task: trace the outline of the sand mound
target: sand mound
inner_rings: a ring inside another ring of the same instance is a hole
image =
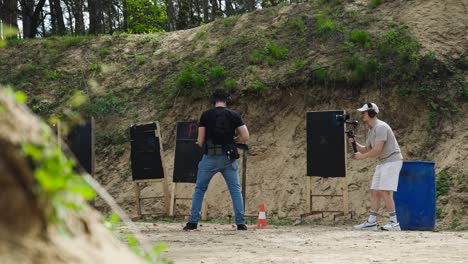
[[[22,142],[41,143],[43,124],[26,109],[16,103],[12,96],[0,87],[0,150],[0,212],[0,262],[5,264],[14,263],[140,263],[141,261],[113,237],[102,224],[99,214],[83,204],[84,209],[76,215],[65,218],[70,234],[65,235],[54,226],[48,224],[47,216],[48,206],[39,200],[37,196],[37,185],[28,159],[23,155],[19,144]]]

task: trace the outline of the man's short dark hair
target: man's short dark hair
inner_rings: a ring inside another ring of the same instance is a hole
[[[212,97],[213,101],[216,102],[227,102],[230,95],[229,94],[226,90],[222,89],[217,89],[213,92]]]

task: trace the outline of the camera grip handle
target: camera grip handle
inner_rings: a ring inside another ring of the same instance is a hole
[[[357,153],[358,152],[355,138],[354,133],[354,131],[353,130],[349,130],[345,133],[347,134],[348,138],[352,138],[353,139],[352,146],[354,153]]]
[[[357,150],[356,142],[354,141],[353,140],[352,145],[354,153],[355,153],[359,152]]]

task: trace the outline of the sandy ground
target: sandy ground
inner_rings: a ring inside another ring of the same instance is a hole
[[[156,244],[160,242],[167,242],[168,248],[162,256],[177,263],[344,263],[465,263],[468,256],[468,232],[433,232],[413,231],[389,232],[353,231],[350,226],[339,226],[335,227],[318,225],[276,226],[261,230],[236,231],[232,225],[212,224],[205,224],[197,231],[186,232],[182,231],[183,223],[136,223],[143,235],[145,243]],[[119,229],[122,233],[125,228]]]

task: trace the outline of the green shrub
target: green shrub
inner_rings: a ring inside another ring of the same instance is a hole
[[[261,52],[257,50],[250,54],[248,58],[250,63],[253,64],[262,64],[265,60],[269,65],[273,65],[275,64],[275,60],[282,60],[286,59],[288,51],[288,49],[286,48],[282,48],[278,47],[275,43],[269,41],[265,45],[265,46]]]
[[[203,40],[206,44],[207,43],[208,37],[208,35],[206,31],[202,30],[197,32],[192,40],[192,47],[195,47],[197,44],[199,40]]]
[[[272,57],[276,59],[283,60],[286,58],[288,51],[288,49],[286,48],[279,48],[275,43],[271,42],[267,42],[267,43],[264,49],[264,53],[267,55],[271,55]]]
[[[89,65],[88,68],[89,71],[97,71],[99,69],[99,65],[97,63],[93,63]]]
[[[205,75],[196,70],[194,66],[190,63],[185,63],[185,67],[184,68],[179,74],[177,81],[178,86],[185,89],[199,88],[204,87],[205,84],[208,79]]]
[[[302,71],[305,67],[305,62],[301,60],[297,59],[296,61],[295,59],[292,66],[288,72],[289,75],[293,75],[294,74]]]
[[[349,38],[354,43],[360,44],[362,46],[367,48],[370,47],[371,38],[367,32],[359,30],[354,30],[352,31],[351,32]]]
[[[254,51],[253,53],[249,55],[248,59],[251,64],[256,64],[254,65],[262,64],[265,58],[263,52],[259,51]]]
[[[234,91],[237,87],[237,85],[236,81],[235,81],[231,79],[227,80],[226,80],[224,84],[225,88],[230,92]]]
[[[411,92],[409,88],[407,87],[409,86],[403,85],[398,85],[397,88],[397,92],[399,95],[400,96],[404,97],[409,96]]]
[[[290,23],[293,27],[293,28],[297,29],[300,33],[304,33],[305,31],[305,25],[304,21],[300,18],[293,18]]]
[[[54,71],[49,71],[49,78],[52,80],[58,80],[60,76],[59,73],[59,71],[58,73],[55,69]]]
[[[255,80],[251,85],[250,90],[255,91],[253,92],[258,92],[266,90],[267,88],[266,83],[265,85],[262,81],[258,80]]]
[[[98,98],[93,102],[89,102],[84,108],[86,113],[92,115],[108,115],[112,114],[121,113],[126,109],[125,105],[127,101],[126,99],[122,99],[111,94],[104,97]]]
[[[67,36],[62,38],[62,46],[65,48],[67,48],[78,45],[79,44],[84,40],[84,37],[82,36]]]
[[[215,80],[219,80],[225,77],[225,71],[223,67],[218,65],[219,66],[215,66],[211,68],[210,67],[209,73],[210,77]]]
[[[395,28],[384,33],[382,39],[377,45],[379,52],[385,57],[390,58],[396,61],[401,64],[406,64],[411,62],[415,62],[420,49],[420,45],[411,35],[407,29],[403,27]]]
[[[228,17],[223,19],[223,23],[224,27],[231,27],[235,26],[235,25],[237,22],[238,17]]]
[[[123,144],[127,142],[127,138],[122,133],[114,132],[104,132],[102,133],[97,133],[96,136],[96,142],[98,145],[103,147],[111,145],[118,145]]]
[[[101,58],[104,58],[110,54],[110,52],[108,48],[104,47],[100,49],[98,53]]]
[[[202,96],[204,91],[199,88],[203,88],[220,85],[220,82],[224,80],[225,76],[225,69],[220,65],[216,65],[211,58],[204,57],[196,60],[192,62],[184,62],[182,68],[176,77],[176,81],[177,87],[183,89],[182,93],[187,95],[187,90],[191,90],[189,94],[193,97]],[[197,91],[192,89],[197,88]]]
[[[377,7],[381,4],[382,1],[380,0],[371,0],[369,4],[369,8],[373,9]]]
[[[351,73],[349,77],[349,79],[351,82],[358,83],[362,83],[367,80],[367,76],[368,76],[365,66],[366,65],[361,64],[357,64],[353,71]]]
[[[324,68],[320,66],[317,66],[320,68],[318,68],[313,71],[313,76],[315,80],[322,82],[327,80],[328,78],[328,73],[327,69]]]
[[[275,64],[275,61],[273,57],[271,56],[267,56],[266,58],[267,64],[271,66]]]
[[[316,17],[316,21],[315,32],[319,34],[320,35],[327,35],[332,33],[343,32],[344,28],[343,27],[340,23],[336,22],[330,17],[320,15]]]
[[[140,65],[144,64],[145,62],[145,57],[143,56],[137,56],[136,59],[137,63]]]
[[[381,65],[376,58],[370,58],[366,60],[361,58],[356,54],[345,58],[343,63],[346,68],[352,72],[348,75],[348,80],[354,83],[362,83],[370,79],[371,76],[376,74],[380,71]]]
[[[437,197],[442,196],[447,194],[450,188],[449,176],[448,176],[446,168],[437,175],[436,186],[436,193]]]
[[[454,79],[455,79],[455,85],[457,86],[457,90],[456,95],[462,99],[467,100],[468,98],[468,87],[466,82],[462,74],[457,74]]]

